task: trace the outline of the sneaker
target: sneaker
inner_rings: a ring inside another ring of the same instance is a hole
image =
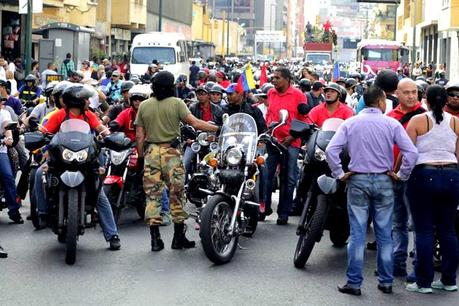
[[[432,292],[432,288],[427,288],[419,287],[416,282],[411,284],[407,284],[406,286],[406,290],[411,292],[415,292],[425,294],[431,294]]]
[[[22,218],[20,213],[18,212],[10,215],[9,214],[9,219],[13,221],[14,224],[23,224],[24,222]]]
[[[455,291],[459,290],[458,289],[457,285],[444,285],[441,280],[437,280],[437,281],[432,282],[432,288],[440,290],[451,291],[449,292]]]
[[[119,250],[121,246],[119,237],[118,235],[114,235],[110,238],[109,242],[110,246],[109,249],[112,250]]]

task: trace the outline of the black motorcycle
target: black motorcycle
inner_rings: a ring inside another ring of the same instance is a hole
[[[78,236],[84,234],[85,228],[96,226],[96,216],[95,207],[102,184],[99,173],[99,164],[98,159],[101,145],[111,149],[122,150],[130,146],[130,141],[121,133],[113,134],[105,138],[103,142],[98,142],[92,133],[88,124],[84,120],[70,119],[61,124],[59,132],[53,136],[45,136],[38,132],[26,133],[25,138],[26,148],[32,151],[40,148],[47,144],[49,152],[48,170],[44,176],[44,181],[48,205],[48,216],[47,223],[58,236],[58,241],[66,243],[66,263],[70,265],[75,264],[77,242]]]
[[[307,140],[307,145],[303,170],[299,184],[303,188],[308,188],[303,209],[296,232],[299,237],[294,256],[294,263],[297,268],[303,268],[309,257],[316,242],[320,242],[324,229],[330,230],[330,239],[335,246],[339,247],[343,247],[346,243],[349,236],[349,226],[347,210],[347,204],[345,188],[345,184],[331,177],[331,172],[326,161],[325,151],[330,141],[343,120],[336,118],[331,118],[325,121],[321,129],[318,129],[313,126],[297,121],[293,122],[290,132],[293,137],[300,137]],[[343,163],[346,167],[348,158],[344,152],[343,157]]]
[[[201,213],[200,237],[205,253],[210,260],[216,264],[223,264],[229,262],[235,253],[240,235],[252,237],[256,229],[259,217],[258,213],[259,205],[258,200],[259,168],[264,162],[264,158],[257,155],[257,146],[258,142],[256,121],[246,113],[236,113],[225,120],[219,140],[218,165],[218,177],[221,187],[214,195],[210,196]],[[284,112],[282,125],[285,121],[288,113]]]

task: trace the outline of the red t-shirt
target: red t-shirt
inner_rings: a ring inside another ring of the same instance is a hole
[[[299,114],[297,109],[299,104],[306,103],[306,97],[301,91],[291,86],[286,92],[280,93],[275,89],[271,89],[268,93],[268,103],[269,103],[266,116],[266,122],[268,126],[273,122],[280,122],[279,111],[283,109],[287,110],[289,114],[286,124],[276,129],[273,136],[277,138],[278,141],[282,142],[286,137],[290,136],[289,133],[291,122],[294,119],[305,121],[305,117],[303,115]],[[301,139],[295,139],[291,144],[292,147],[300,148],[301,143]]]
[[[50,116],[44,127],[40,129],[44,133],[52,134],[56,134],[59,130],[61,124],[65,121],[66,117],[66,109],[61,109]],[[85,111],[86,120],[82,114],[78,116],[69,111],[69,119],[78,119],[86,121],[90,125],[90,129],[95,129],[101,124],[98,119],[96,115],[92,112],[88,110]]]
[[[135,141],[136,134],[135,129],[134,123],[137,113],[132,107],[129,107],[121,112],[116,119],[121,129],[125,134],[131,141]]]
[[[211,107],[210,103],[207,103],[207,105],[200,104],[200,106],[202,114],[202,120],[207,122],[212,121],[212,114]]]
[[[406,113],[401,110],[400,103],[398,106],[387,114],[387,116],[391,117],[397,120],[399,122]],[[400,155],[400,150],[397,145],[394,145],[394,163],[396,163],[399,153]],[[422,107],[421,103],[417,102],[410,112],[415,111]],[[406,129],[409,122],[409,120],[402,125]]]
[[[353,116],[355,112],[351,108],[344,104],[340,102],[338,107],[334,113],[330,113],[326,107],[326,103],[321,103],[313,108],[309,113],[308,117],[312,123],[316,124],[317,126],[321,127],[326,120],[330,118],[339,118],[345,120]]]

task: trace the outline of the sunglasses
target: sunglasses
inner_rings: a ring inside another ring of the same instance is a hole
[[[459,98],[459,92],[451,92],[449,93],[448,94],[449,97],[454,97]]]

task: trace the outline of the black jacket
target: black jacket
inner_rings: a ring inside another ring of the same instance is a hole
[[[245,113],[253,117],[255,121],[257,126],[258,134],[260,134],[266,131],[267,129],[266,122],[261,111],[258,107],[254,106],[252,106],[246,101],[248,100],[244,100],[244,101],[240,106],[228,104],[223,107],[223,112],[226,113],[231,116],[232,115],[236,113]]]
[[[221,126],[222,124],[222,120],[223,112],[221,108],[213,103],[209,102],[211,106],[212,118],[212,123],[213,121],[216,125]],[[201,119],[202,119],[202,114],[200,104],[201,103],[197,102],[192,104],[189,108],[191,112],[196,118]]]

